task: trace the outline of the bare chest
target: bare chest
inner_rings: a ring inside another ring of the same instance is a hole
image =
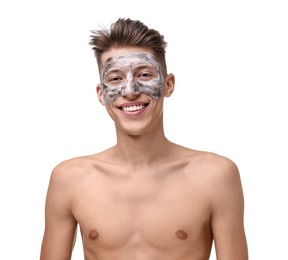
[[[199,244],[199,241],[211,241],[210,214],[208,199],[200,183],[194,182],[185,178],[179,178],[175,177],[164,179],[145,178],[127,179],[101,178],[94,182],[92,181],[80,183],[80,187],[75,197],[73,207],[73,213],[81,228],[84,246],[98,248],[134,248],[146,246],[166,251],[170,249],[174,251],[178,248],[188,247],[191,251],[194,244]]]

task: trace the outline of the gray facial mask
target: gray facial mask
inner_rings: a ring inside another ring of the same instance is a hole
[[[159,99],[162,94],[162,78],[158,62],[156,60],[152,54],[148,53],[132,53],[134,54],[123,55],[107,59],[104,64],[101,73],[101,82],[104,100],[105,104],[108,105],[120,96],[124,96],[128,94],[138,94],[142,93],[150,96],[155,99]]]

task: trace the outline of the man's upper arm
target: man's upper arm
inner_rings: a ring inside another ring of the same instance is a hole
[[[219,260],[248,260],[248,253],[244,225],[244,201],[242,187],[239,172],[237,166],[231,161],[227,159],[220,163],[221,167],[218,168],[215,176],[212,194],[212,227],[217,258]]]
[[[69,175],[65,166],[59,165],[54,170],[51,176],[46,199],[45,212],[45,230],[42,243],[41,254],[40,260],[67,260],[71,258],[77,223],[71,213],[72,189],[71,184],[71,180],[69,180]]]

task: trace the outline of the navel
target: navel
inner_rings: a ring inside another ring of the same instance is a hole
[[[94,240],[98,238],[99,234],[97,231],[98,230],[94,230],[90,231],[90,232],[88,237],[92,240]]]
[[[183,230],[177,230],[175,233],[176,237],[182,240],[184,240],[188,238],[188,236],[187,232],[186,232]]]

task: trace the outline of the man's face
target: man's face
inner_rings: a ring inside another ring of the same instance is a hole
[[[159,64],[151,53],[145,52],[137,52],[133,53],[129,53],[111,57],[104,61],[100,74],[101,78],[101,83],[105,105],[109,105],[119,97],[129,94],[138,94],[142,93],[150,96],[154,99],[159,99],[162,94],[162,78]]]

